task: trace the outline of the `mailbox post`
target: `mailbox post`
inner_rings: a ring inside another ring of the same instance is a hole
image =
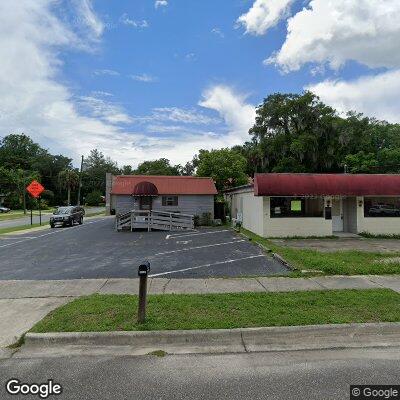
[[[143,261],[139,266],[138,271],[138,275],[140,279],[139,286],[139,291],[138,314],[138,323],[144,323],[146,315],[146,308],[147,286],[147,282],[148,274],[150,271],[150,263],[147,261]]]

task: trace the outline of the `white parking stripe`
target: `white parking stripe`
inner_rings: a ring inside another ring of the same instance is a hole
[[[83,225],[81,225],[75,226],[65,230],[63,229],[58,230],[34,237],[21,238],[23,239],[12,243],[4,244],[6,245],[1,245],[0,248],[8,247],[17,244],[25,242],[31,240],[36,239],[47,236],[63,232],[67,232],[71,230],[72,229],[78,228],[82,228],[90,224],[91,224],[104,221],[107,218],[102,218],[104,219],[88,222]]]
[[[174,237],[175,236],[179,236],[184,235],[186,234],[178,233],[176,234],[168,234],[166,237],[167,240]],[[199,232],[198,230],[194,229],[192,230],[189,231],[191,232]],[[190,233],[189,234],[190,236]]]
[[[215,231],[212,231],[200,233],[186,234],[179,234],[167,235],[166,239],[174,239],[179,238],[192,236],[196,236],[203,235],[220,233],[224,232],[228,232],[231,230],[219,230]]]
[[[233,259],[214,263],[206,264],[199,266],[193,267],[177,270],[160,273],[154,274],[150,274],[149,277],[156,277],[166,275],[193,270],[218,265],[240,261],[257,258],[266,257],[263,255],[254,255],[256,256],[251,256],[238,259]]]
[[[9,236],[7,233],[7,237],[4,237],[0,236],[0,240],[14,240],[19,239],[21,238],[20,234],[19,236]],[[28,238],[37,238],[35,237],[28,237],[24,236],[23,238],[27,239]]]
[[[245,240],[236,240],[234,241],[233,241],[221,243],[206,245],[194,247],[185,248],[176,250],[158,253],[154,254],[154,256],[155,256],[170,254],[185,251],[189,251],[191,250],[205,248],[219,246],[231,244],[236,243],[245,242]]]

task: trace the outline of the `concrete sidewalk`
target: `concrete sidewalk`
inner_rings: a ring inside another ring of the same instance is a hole
[[[96,293],[105,294],[138,294],[138,279],[79,279],[81,280],[9,281],[0,281],[0,312],[2,316],[0,324],[0,348],[12,344],[33,325],[54,309],[79,296],[88,295]],[[388,288],[400,293],[400,275],[393,276],[330,276],[306,278],[286,278],[282,277],[268,278],[263,277],[235,279],[175,279],[149,278],[149,294],[199,294],[253,292],[278,292],[343,289],[365,289]]]
[[[361,276],[327,276],[304,278],[264,277],[229,279],[181,279],[149,278],[149,294],[198,294],[252,292],[277,292],[346,289],[362,289],[385,288],[391,289],[400,293],[400,275],[365,275]],[[138,294],[139,279],[116,279],[88,279],[66,280],[13,280],[0,281],[0,299],[51,298],[76,297],[95,293],[106,294]]]

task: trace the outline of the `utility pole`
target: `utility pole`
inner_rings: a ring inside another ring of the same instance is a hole
[[[78,194],[77,199],[77,204],[79,207],[80,203],[81,191],[82,181],[83,165],[84,161],[84,157],[82,154],[81,160],[81,164],[79,178]]]
[[[25,179],[26,173],[25,169],[24,171],[23,169],[23,175],[22,179],[23,183],[22,182],[23,198],[23,203],[24,215],[28,214],[27,213],[26,200],[26,183],[27,183]]]

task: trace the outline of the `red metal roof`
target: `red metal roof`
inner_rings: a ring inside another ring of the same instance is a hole
[[[205,178],[186,176],[155,176],[133,175],[122,175],[120,176],[116,176],[113,183],[111,194],[124,195],[132,195],[136,185],[142,182],[148,182],[153,184],[156,186],[159,195],[177,195],[181,194],[194,195],[213,195],[218,193],[212,178]]]
[[[256,174],[254,182],[254,194],[257,196],[296,196],[319,195],[367,196],[400,196],[400,175],[366,174],[307,174],[285,173],[266,173],[264,174]]]

